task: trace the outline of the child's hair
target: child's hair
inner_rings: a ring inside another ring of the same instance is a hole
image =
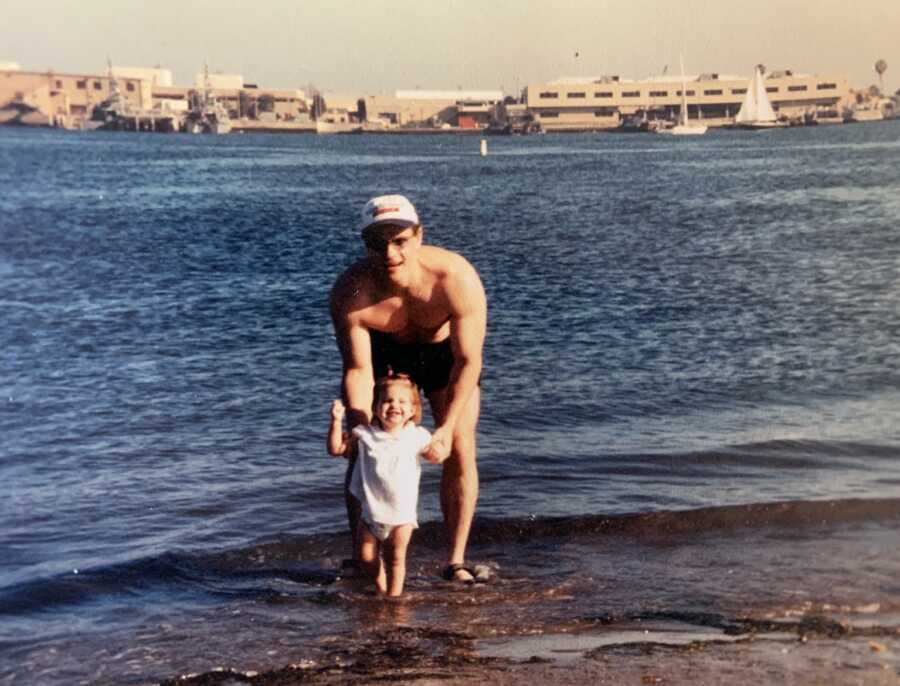
[[[376,380],[374,389],[373,402],[373,416],[376,414],[378,406],[388,387],[395,385],[401,385],[409,389],[413,407],[413,412],[412,421],[417,424],[420,424],[422,419],[422,404],[418,388],[409,375],[402,373],[396,373],[389,371],[387,376],[382,377]]]

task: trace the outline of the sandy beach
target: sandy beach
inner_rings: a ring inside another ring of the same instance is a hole
[[[644,641],[621,632],[604,638],[613,642],[590,650],[591,641],[601,643],[600,634],[578,634],[505,638],[491,647],[507,653],[505,657],[486,657],[484,647],[460,634],[427,632],[399,628],[376,634],[369,644],[333,657],[333,664],[299,664],[263,673],[222,670],[164,681],[163,686],[200,686],[249,683],[258,686],[286,686],[294,684],[364,684],[382,682],[423,686],[440,684],[446,686],[490,683],[496,686],[538,683],[555,686],[590,684],[724,684],[730,685],[795,684],[897,685],[900,666],[900,629],[876,632],[841,630],[830,624],[815,625],[799,623],[789,630],[733,637],[692,637],[683,633],[647,630]]]

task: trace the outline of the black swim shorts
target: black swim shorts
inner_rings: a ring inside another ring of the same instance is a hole
[[[386,333],[370,330],[373,370],[376,379],[387,375],[389,368],[395,373],[408,374],[412,379],[426,394],[436,390],[444,389],[448,386],[454,361],[449,338],[436,343],[397,343]]]

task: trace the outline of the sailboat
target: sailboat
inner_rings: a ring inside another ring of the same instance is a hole
[[[683,58],[680,58],[682,83],[681,92],[682,97],[680,110],[679,121],[674,127],[659,129],[658,133],[674,135],[701,135],[706,133],[708,129],[707,125],[699,124],[690,124],[688,118],[688,109],[686,91],[686,80],[684,72]]]
[[[740,109],[735,118],[734,127],[738,128],[759,130],[768,129],[784,126],[783,122],[777,121],[774,111],[768,97],[763,76],[763,69],[760,64],[755,69]]]

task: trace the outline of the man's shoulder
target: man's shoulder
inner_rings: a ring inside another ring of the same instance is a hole
[[[477,272],[471,263],[463,256],[456,252],[436,246],[422,246],[422,256],[428,268],[440,278],[452,280],[463,279],[478,279]]]
[[[370,265],[364,260],[360,260],[345,269],[336,279],[331,289],[330,298],[333,306],[338,307],[360,302],[368,298],[374,281],[374,277]]]

